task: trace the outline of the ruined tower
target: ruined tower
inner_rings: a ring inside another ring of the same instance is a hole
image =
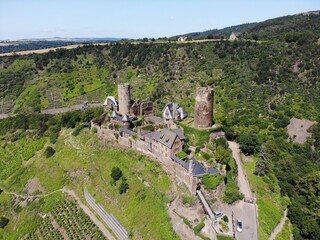
[[[122,115],[126,114],[130,114],[130,105],[131,101],[130,88],[130,84],[119,84],[118,87],[118,95],[119,109],[119,113],[123,114]]]
[[[213,105],[214,93],[213,88],[207,87],[198,87],[196,93],[195,116],[194,119],[194,126],[198,128],[207,128],[212,126],[213,122]]]

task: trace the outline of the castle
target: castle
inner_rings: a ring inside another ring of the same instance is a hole
[[[92,126],[95,126],[100,137],[110,141],[116,141],[121,145],[138,151],[159,161],[163,167],[179,181],[184,183],[192,193],[195,191],[197,185],[204,174],[219,174],[219,171],[213,167],[204,167],[193,156],[189,156],[182,158],[177,157],[178,153],[182,152],[183,145],[185,140],[183,129],[172,122],[175,120],[182,120],[188,116],[187,112],[177,104],[170,102],[164,107],[162,115],[163,119],[154,116],[153,104],[149,102],[136,102],[131,99],[130,88],[128,83],[123,85],[118,85],[118,94],[119,102],[114,96],[108,96],[104,104],[105,109],[110,109],[111,114],[106,114],[98,121],[92,121]],[[197,92],[196,105],[195,126],[200,127],[211,127],[212,123],[213,105],[213,88],[198,88]],[[139,118],[141,114],[149,117],[158,124],[143,125]]]

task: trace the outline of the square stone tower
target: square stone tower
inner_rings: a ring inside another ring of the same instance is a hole
[[[119,84],[118,87],[118,97],[119,109],[119,113],[123,115],[126,114],[130,114],[130,107],[131,99],[130,88],[130,84]]]
[[[214,92],[213,88],[207,87],[198,87],[196,93],[195,116],[194,117],[194,127],[199,128],[208,128],[212,126],[213,122],[213,108]]]

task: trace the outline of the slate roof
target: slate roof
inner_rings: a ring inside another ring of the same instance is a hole
[[[180,139],[183,140],[185,139],[184,133],[182,129],[180,128],[176,128],[178,129],[172,129],[170,130],[177,134]]]
[[[187,170],[189,169],[189,162],[186,162],[182,160],[176,156],[174,156],[176,155],[172,156],[172,160],[173,160],[182,166]]]
[[[167,147],[171,149],[175,140],[178,136],[177,134],[167,129],[161,129],[160,131],[156,131],[152,133],[152,135],[148,136],[155,140],[159,142]]]
[[[119,121],[122,121],[122,116],[115,111],[113,111],[111,115],[111,118],[116,119]]]
[[[208,168],[208,172],[206,172],[206,168],[205,170],[200,163],[192,156],[193,157],[190,157],[188,162],[184,161],[176,156],[175,155],[170,158],[182,166],[188,171],[191,160],[193,160],[193,164],[194,164],[192,175],[195,177],[199,177],[200,178],[207,173],[212,174],[218,174],[220,173],[218,169],[213,167]]]
[[[120,133],[124,133],[122,132],[129,134],[131,136],[138,134],[137,133],[129,129],[124,128],[120,128],[119,131]]]
[[[183,119],[187,117],[187,114],[185,110],[177,104],[172,102],[168,102],[165,107],[162,112],[163,112],[163,117],[167,119],[175,119],[177,114],[178,115],[179,115],[181,119]]]
[[[115,106],[118,106],[118,103],[114,96],[108,96],[105,101],[103,105],[106,106],[110,105],[107,103],[111,103]]]
[[[129,116],[126,114],[124,114],[122,118],[122,121],[125,122],[129,122],[130,120]]]
[[[206,175],[206,171],[198,161],[192,156],[190,159],[191,160],[193,160],[194,166],[193,170],[192,175],[196,177],[202,177],[205,173]]]
[[[215,174],[219,174],[220,173],[218,169],[214,167],[209,167],[208,169],[208,173]]]

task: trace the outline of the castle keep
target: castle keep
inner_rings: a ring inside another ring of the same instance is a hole
[[[123,114],[130,114],[131,100],[130,85],[128,84],[124,84],[122,85],[118,85],[118,89],[119,113]]]
[[[195,116],[194,117],[194,126],[198,128],[208,128],[212,126],[213,122],[213,107],[214,93],[213,88],[207,87],[198,87],[196,93]]]

